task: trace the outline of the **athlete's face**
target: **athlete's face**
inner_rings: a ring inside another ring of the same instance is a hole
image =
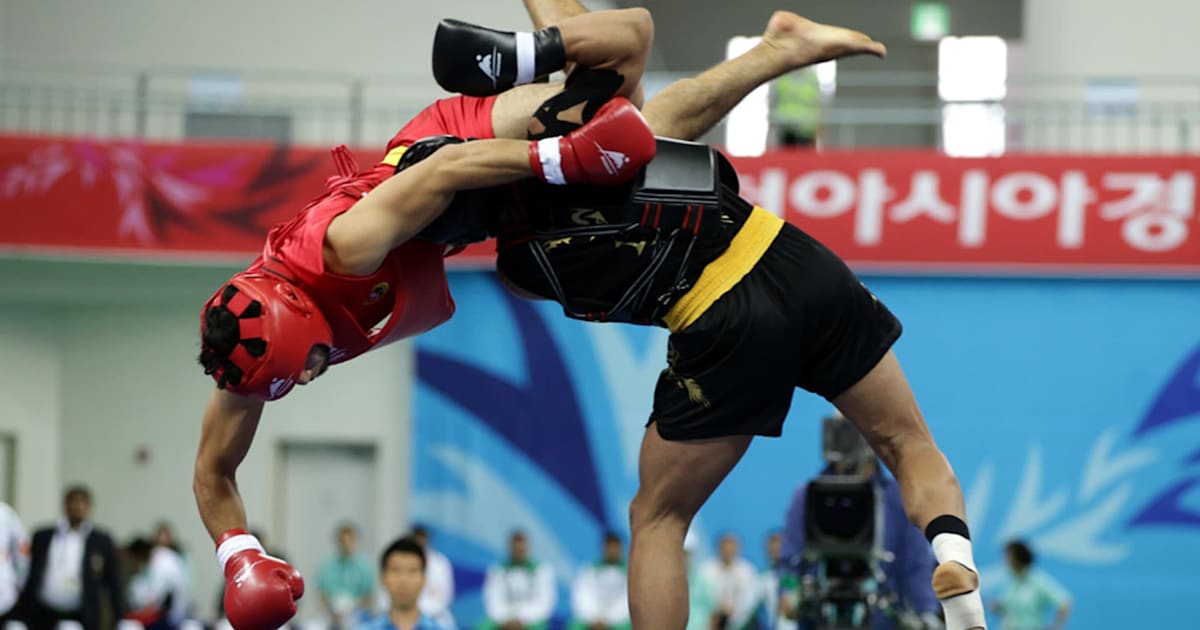
[[[304,370],[300,374],[296,384],[301,385],[306,385],[324,373],[328,367],[328,359],[329,353],[328,349],[323,346],[313,346],[308,356]]]

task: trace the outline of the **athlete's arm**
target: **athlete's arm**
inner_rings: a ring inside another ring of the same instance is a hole
[[[568,18],[589,12],[578,0],[524,0],[524,4],[534,24],[534,29],[541,29],[560,22]]]
[[[263,401],[214,388],[204,415],[200,440],[195,462],[193,488],[201,518],[214,541],[230,530],[248,529],[244,506],[238,491],[235,473],[250,448],[264,405]]]
[[[887,48],[862,33],[839,27],[816,23],[786,11],[778,11],[771,17],[761,42],[743,55],[722,63],[694,77],[671,83],[644,105],[643,112],[656,135],[685,140],[693,140],[704,134],[729,113],[732,108],[756,88],[788,72],[823,61],[861,54],[883,57]]]
[[[332,272],[350,275],[366,275],[377,269],[389,252],[421,231],[449,205],[457,191],[497,186],[536,176],[551,184],[584,183],[611,185],[628,180],[655,155],[655,141],[639,111],[625,99],[613,99],[600,108],[589,123],[565,135],[534,141],[495,139],[448,145],[383,182],[347,211],[330,222],[325,235],[325,262]],[[616,164],[610,155],[614,152],[621,154],[625,161]]]
[[[449,205],[457,191],[507,184],[533,175],[529,157],[529,141],[499,139],[444,146],[429,157],[386,180],[346,212],[331,221],[326,233],[325,259],[332,272],[350,275],[366,275],[377,269],[389,252],[421,231]]]
[[[524,4],[536,29],[541,29],[553,25],[560,24],[574,17],[587,14],[588,10],[578,0],[524,0]],[[619,94],[625,96],[641,108],[643,101],[643,91],[641,81],[641,71],[644,67],[652,42],[653,24],[651,19],[645,23],[649,30],[641,34],[645,38],[635,50],[642,54],[636,80],[628,81]],[[649,14],[637,16],[638,20],[649,19]],[[564,69],[568,72],[574,67],[570,64]]]

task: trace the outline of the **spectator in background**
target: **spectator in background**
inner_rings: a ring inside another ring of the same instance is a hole
[[[760,627],[768,629],[791,630],[795,624],[780,615],[779,596],[781,577],[784,572],[783,562],[781,553],[782,545],[782,534],[777,531],[772,531],[767,535],[765,548],[767,561],[765,570],[760,574],[762,589],[762,604],[760,608]]]
[[[529,556],[527,538],[522,531],[514,531],[509,538],[509,557],[505,563],[489,567],[484,581],[483,592],[486,620],[480,624],[480,630],[544,630],[555,608],[557,597],[555,578],[552,568],[535,562]]]
[[[361,630],[445,630],[436,620],[422,612],[419,606],[419,598],[426,585],[427,564],[423,545],[412,537],[397,539],[383,551],[380,560],[380,581],[388,596],[389,607],[387,612],[358,626]]]
[[[627,595],[627,571],[622,540],[616,533],[609,532],[604,535],[601,558],[595,563],[580,570],[572,585],[572,610],[573,620],[567,630],[628,630],[630,626],[630,614]]]
[[[1035,556],[1028,545],[1021,541],[1012,541],[1005,548],[1006,561],[1011,573],[1010,579],[998,601],[993,603],[992,610],[1002,617],[1001,630],[1057,630],[1063,628],[1071,610],[1071,595],[1046,573],[1034,567]],[[1053,611],[1054,621],[1048,625],[1046,620]]]
[[[941,628],[939,604],[931,587],[934,559],[922,531],[911,524],[905,512],[898,487],[894,479],[883,471],[865,439],[846,419],[839,414],[825,420],[823,440],[827,464],[820,474],[863,477],[872,480],[881,512],[876,519],[881,530],[876,533],[877,543],[894,556],[893,562],[881,564],[886,578],[883,585],[886,593],[898,594],[903,612],[918,618],[919,627],[930,629]],[[803,556],[805,536],[805,501],[807,486],[806,482],[796,490],[788,508],[783,533],[782,557],[791,565]],[[897,626],[894,620],[883,614],[873,614],[871,627],[875,630],[891,630]],[[791,601],[785,613],[788,618],[795,618],[797,601]],[[802,622],[800,628],[809,627]]]
[[[704,577],[696,553],[700,546],[700,539],[690,527],[686,534],[684,544],[685,560],[687,567],[689,603],[689,614],[686,630],[711,630],[712,614],[715,608],[712,589]]]
[[[772,115],[778,134],[778,142],[781,146],[793,148],[812,148],[817,146],[823,104],[821,98],[820,85],[815,66],[808,66],[782,76],[771,84],[772,104]]]
[[[169,549],[177,555],[180,562],[187,582],[189,594],[194,584],[194,566],[191,559],[176,536],[171,525],[165,521],[160,521],[155,527],[154,545]]]
[[[15,605],[29,565],[29,542],[23,525],[14,509],[6,503],[0,501],[0,623],[6,622]]]
[[[92,505],[90,492],[85,486],[73,486],[64,493],[64,517],[53,527],[44,528],[35,532],[32,539],[29,574],[19,599],[17,616],[32,630],[55,627],[60,621],[77,621],[87,630],[113,627],[116,621],[124,617],[125,609],[120,571],[115,545],[107,532],[95,526],[89,519]]]
[[[324,563],[318,575],[317,584],[321,603],[329,617],[333,628],[351,628],[356,620],[369,611],[375,582],[374,573],[368,561],[357,553],[358,541],[358,530],[352,523],[344,523],[336,530],[337,554]]]
[[[191,599],[190,590],[182,560],[178,553],[168,547],[154,544],[148,539],[136,538],[125,548],[131,575],[128,598],[131,610],[128,617],[141,623],[148,630],[177,630],[185,620]]]
[[[451,610],[455,595],[455,585],[452,567],[447,557],[431,546],[429,530],[423,525],[417,524],[412,527],[410,535],[423,549],[425,556],[425,576],[424,587],[420,595],[419,606],[422,614],[434,619],[443,627],[452,628],[456,626]]]
[[[753,626],[755,611],[760,601],[761,582],[753,566],[740,555],[740,542],[734,534],[728,532],[720,537],[718,544],[718,557],[706,562],[702,569],[705,579],[712,588],[716,606],[711,616],[713,630],[741,630]]]

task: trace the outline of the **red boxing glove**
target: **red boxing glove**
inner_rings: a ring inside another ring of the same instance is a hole
[[[536,175],[550,184],[588,183],[604,185],[615,185],[633,178],[655,155],[656,145],[654,136],[638,109],[625,98],[617,97],[604,104],[590,121],[578,129],[564,136],[547,138],[530,144],[529,155],[531,165]]]
[[[275,630],[283,626],[295,615],[297,608],[295,601],[304,594],[304,580],[297,570],[283,560],[267,555],[258,539],[243,530],[229,530],[218,539],[217,552],[226,579],[224,602],[226,616],[235,630]]]

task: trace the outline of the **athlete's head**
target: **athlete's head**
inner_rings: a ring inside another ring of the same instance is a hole
[[[198,361],[221,389],[270,401],[281,398],[297,384],[304,385],[319,376],[328,366],[332,335],[327,321],[311,299],[298,287],[278,277],[263,273],[242,273],[236,275],[206,303],[201,316],[201,352]]]

